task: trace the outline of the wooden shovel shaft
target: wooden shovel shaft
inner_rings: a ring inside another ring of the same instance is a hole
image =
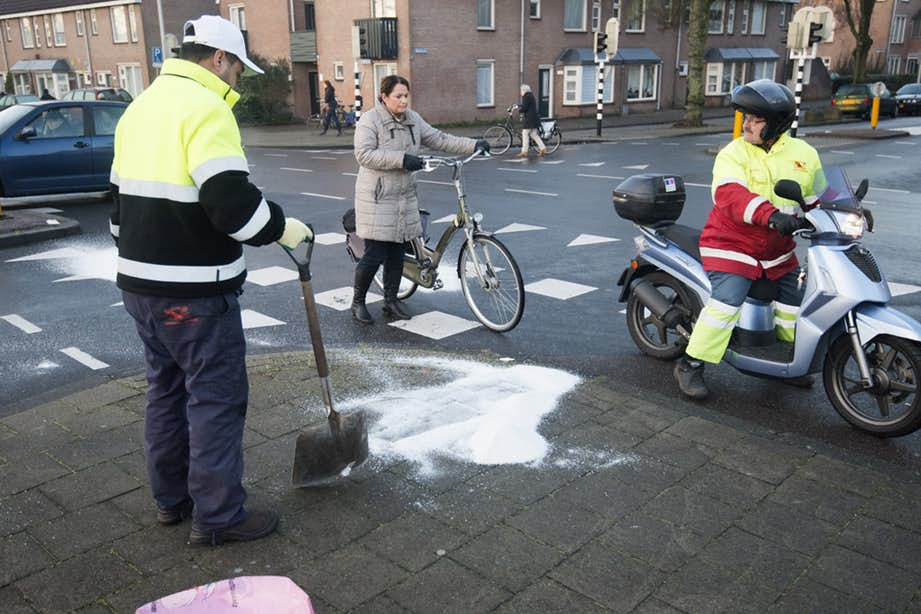
[[[332,398],[328,381],[329,370],[324,347],[314,294],[311,281],[307,280],[301,280],[302,289],[310,336],[321,384],[321,390],[328,414],[331,418],[336,414],[332,402]]]

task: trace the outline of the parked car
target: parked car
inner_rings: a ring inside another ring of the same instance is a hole
[[[921,83],[906,84],[896,92],[896,99],[900,113],[913,114],[918,114],[921,110]]]
[[[104,100],[121,101],[127,103],[134,101],[132,95],[126,90],[118,88],[83,88],[69,91],[62,96],[60,100]]]
[[[849,84],[840,86],[832,98],[831,104],[839,109],[843,115],[854,115],[866,119],[870,118],[873,96],[871,90],[872,84]],[[885,115],[894,118],[898,116],[898,107],[895,98],[886,87],[880,99],[880,107],[879,112],[880,116]]]
[[[27,95],[7,94],[9,95],[0,96],[0,110],[22,102],[31,102],[40,100],[37,95]]]
[[[103,101],[40,101],[15,105],[0,111],[0,195],[8,197],[62,193],[103,191],[108,189],[112,159],[115,127],[127,106],[125,102]]]

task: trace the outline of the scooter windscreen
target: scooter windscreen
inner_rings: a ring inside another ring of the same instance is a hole
[[[817,171],[813,179],[814,192],[818,197],[822,209],[852,213],[861,213],[861,205],[854,193],[843,169],[839,167],[831,167]]]

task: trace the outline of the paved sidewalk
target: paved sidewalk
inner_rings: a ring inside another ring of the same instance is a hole
[[[283,516],[278,533],[260,541],[211,549],[186,545],[189,523],[173,527],[157,526],[142,464],[143,380],[140,376],[121,379],[0,419],[0,610],[6,614],[33,612],[130,612],[148,600],[209,581],[241,575],[278,574],[289,576],[312,596],[318,612],[767,612],[921,612],[921,486],[897,467],[840,457],[792,434],[767,431],[680,400],[666,382],[664,394],[625,388],[614,379],[584,380],[539,427],[552,446],[551,461],[538,466],[486,466],[444,461],[434,476],[420,476],[405,462],[376,458],[332,489],[294,491],[289,484],[296,430],[319,418],[320,390],[309,353],[260,355],[250,359],[251,397],[246,434],[246,482],[253,500],[274,504]],[[365,349],[330,351],[333,391],[337,399],[421,386],[428,378],[449,376],[417,367],[395,366],[384,351]],[[476,356],[501,370],[506,365],[489,356]]]

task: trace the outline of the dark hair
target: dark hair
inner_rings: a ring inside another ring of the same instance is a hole
[[[324,80],[324,85],[331,88],[333,87],[331,82],[327,79]]]
[[[380,84],[380,94],[379,98],[382,99],[384,95],[389,96],[398,83],[404,85],[410,90],[410,87],[409,81],[404,77],[397,75],[389,75],[382,80]]]
[[[183,43],[179,50],[179,58],[196,63],[200,63],[201,61],[211,57],[218,49],[195,43]],[[242,62],[235,54],[224,51],[232,62]]]

